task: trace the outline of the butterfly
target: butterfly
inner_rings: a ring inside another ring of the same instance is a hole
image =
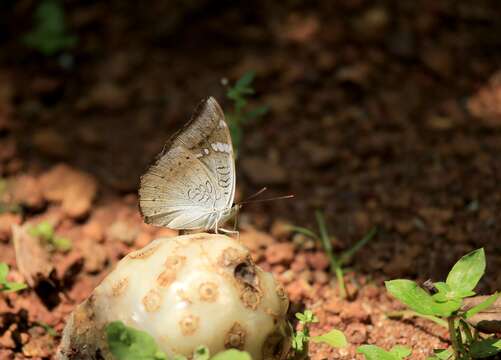
[[[140,179],[139,199],[140,209],[146,223],[181,230],[212,230],[217,233],[220,225],[238,211],[239,205],[233,205],[235,194],[235,162],[231,137],[222,109],[212,96],[200,103],[189,122],[167,142],[156,161]],[[233,231],[219,229],[228,232]]]

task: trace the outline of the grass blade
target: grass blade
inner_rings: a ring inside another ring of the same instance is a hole
[[[340,258],[340,264],[343,265],[350,261],[350,260],[356,252],[357,252],[365,245],[376,235],[377,231],[378,230],[374,227],[360,240],[354,244],[351,248],[344,252],[343,253]]]

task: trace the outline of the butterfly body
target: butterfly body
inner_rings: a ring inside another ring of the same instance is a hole
[[[146,223],[182,230],[218,230],[219,224],[230,218],[236,209],[233,205],[235,190],[235,164],[231,137],[221,109],[212,96],[200,104],[189,123],[169,140],[157,160],[141,178],[139,194],[140,208]]]

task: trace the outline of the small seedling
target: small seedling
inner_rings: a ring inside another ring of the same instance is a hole
[[[168,356],[162,351],[158,347],[153,337],[146,332],[135,329],[125,325],[120,321],[116,321],[109,323],[106,327],[106,335],[109,348],[116,360],[169,360]],[[214,357],[210,357],[209,350],[204,346],[199,346],[190,358],[194,360],[252,360],[248,353],[233,349],[216,354]],[[186,356],[177,356],[170,359],[172,360],[187,360]]]
[[[70,239],[56,235],[52,224],[47,221],[43,221],[36,225],[31,227],[27,232],[32,236],[37,237],[54,250],[65,252],[69,251],[72,247],[72,243]]]
[[[305,310],[304,313],[296,313],[295,315],[302,327],[302,329],[293,333],[292,340],[292,347],[299,356],[306,354],[308,350],[308,344],[310,340],[317,343],[325,343],[335,348],[341,348],[347,346],[347,341],[344,335],[341,331],[334,329],[324,334],[311,337],[309,331],[309,326],[314,323],[318,323],[318,320],[311,310]]]
[[[64,11],[62,5],[57,0],[44,0],[40,2],[35,11],[35,25],[32,31],[27,34],[23,37],[23,42],[28,46],[37,50],[46,56],[51,56],[75,46],[77,39],[76,37],[68,34],[66,28]]]
[[[357,352],[363,354],[366,360],[402,360],[406,358],[411,355],[411,350],[404,346],[397,345],[393,347],[389,352],[377,346],[373,345],[362,345],[357,348]]]
[[[461,258],[453,267],[449,273],[445,282],[437,282],[433,284],[433,295],[413,281],[402,279],[386,281],[386,288],[391,294],[410,308],[418,316],[430,318],[437,322],[442,321],[447,323],[452,346],[445,350],[437,350],[430,360],[446,360],[450,359],[467,360],[491,356],[501,351],[501,340],[490,337],[483,337],[466,321],[472,316],[494,304],[500,293],[495,293],[476,306],[466,311],[461,310],[463,299],[475,295],[474,289],[484,273],[486,265],[484,250],[479,249],[469,253]]]
[[[1,262],[0,265],[0,286],[1,284],[0,292],[16,292],[21,290],[27,288],[27,285],[23,283],[11,282],[8,281],[7,278],[9,271],[9,266],[5,263]]]
[[[252,109],[248,109],[248,102],[247,98],[255,93],[252,84],[255,77],[255,72],[249,71],[244,74],[235,84],[235,85],[228,88],[226,95],[233,103],[233,109],[226,114],[233,143],[235,155],[237,153],[243,134],[243,126],[251,120],[261,117],[267,113],[269,108],[266,106],[259,106]]]
[[[336,275],[340,296],[345,299],[347,295],[344,280],[344,266],[350,261],[357,251],[358,251],[374,237],[377,232],[375,228],[371,229],[368,234],[367,234],[350,248],[338,255],[335,254],[332,245],[331,239],[329,235],[323,214],[319,211],[316,211],[316,218],[319,230],[319,234],[316,233],[306,228],[293,226],[290,228],[294,231],[300,233],[317,241],[320,242],[329,259],[330,271]]]

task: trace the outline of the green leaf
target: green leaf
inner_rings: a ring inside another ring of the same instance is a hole
[[[58,251],[65,252],[71,250],[72,246],[72,241],[65,237],[61,237],[58,236],[54,237],[51,243]]]
[[[408,356],[412,353],[412,350],[409,348],[405,346],[400,345],[396,345],[390,350],[390,354],[391,353],[397,357],[398,359],[402,359]]]
[[[400,358],[396,357],[396,355],[385,350],[377,346],[373,345],[362,345],[357,348],[357,353],[362,353],[365,357],[368,360],[400,360]]]
[[[487,298],[487,299],[475,306],[465,312],[464,317],[467,319],[488,308],[497,300],[500,295],[500,293],[496,292]]]
[[[397,279],[395,280],[385,281],[385,285],[388,291],[396,298],[413,310],[421,314],[430,315],[434,315],[432,308],[433,300],[429,294],[421,288],[420,288],[416,282],[404,279]]]
[[[465,294],[473,291],[479,281],[484,274],[486,265],[484,249],[480,248],[465,255],[455,264],[449,273],[446,282],[451,289],[453,291],[458,294]]]
[[[348,343],[347,342],[345,335],[340,330],[334,329],[329,332],[318,336],[310,337],[310,340],[319,343],[325,343],[335,348],[341,348],[346,347]]]
[[[120,321],[115,321],[108,324],[106,328],[106,332],[108,344],[110,350],[117,360],[166,360],[167,358],[166,354],[158,350],[155,340],[147,333],[125,325]]]
[[[0,283],[4,283],[8,280],[6,280],[9,270],[9,266],[6,263],[2,262],[0,264]]]
[[[0,265],[0,284],[1,286],[0,291],[3,292],[16,292],[21,290],[27,288],[27,285],[23,283],[11,282],[7,281],[7,277],[9,272],[9,266],[5,263],[1,262]]]
[[[476,341],[471,344],[470,351],[473,358],[484,358],[489,357],[501,352],[501,339],[490,338],[480,341]]]
[[[292,348],[298,352],[302,352],[304,348],[304,344],[308,341],[308,337],[306,335],[303,331],[298,331],[293,334],[292,339]]]
[[[200,346],[194,351],[193,356],[193,360],[209,360],[210,358],[210,353],[208,348],[204,346]]]
[[[31,227],[28,231],[28,232],[31,236],[38,237],[46,241],[50,242],[54,235],[54,230],[53,226],[50,222],[46,221],[43,221],[38,224],[34,226]]]
[[[3,283],[3,287],[1,290],[1,291],[6,292],[16,292],[27,288],[27,285],[23,283],[11,282],[5,282],[7,283]]]
[[[36,49],[45,55],[50,56],[60,51],[71,47],[76,44],[77,38],[66,33],[64,11],[59,2],[52,0],[44,0],[39,3],[35,13],[35,24],[34,29],[23,37],[24,44]]]
[[[449,316],[461,306],[461,302],[458,300],[452,300],[441,303],[435,301],[425,290],[418,286],[416,282],[404,279],[398,279],[396,280],[386,281],[385,284],[388,291],[396,298],[416,312],[425,315]]]
[[[230,349],[223,352],[220,352],[210,359],[213,360],[252,360],[251,356],[246,352],[237,350],[235,349]]]
[[[428,358],[427,360],[446,360],[450,359],[453,355],[453,352],[451,348],[447,348],[449,349],[440,349],[434,350],[434,356]]]
[[[318,319],[314,313],[310,310],[305,310],[304,313],[296,313],[295,315],[297,319],[299,319],[302,324],[318,323]]]

